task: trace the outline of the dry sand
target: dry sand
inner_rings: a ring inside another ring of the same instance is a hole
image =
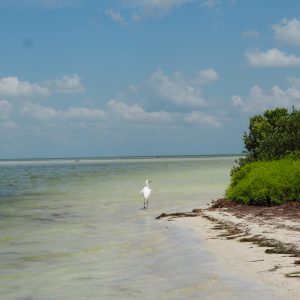
[[[180,214],[174,214],[163,216],[166,220],[175,221],[177,225],[193,231],[204,241],[203,246],[205,250],[215,255],[220,265],[226,269],[237,274],[244,279],[250,279],[259,283],[263,283],[282,299],[300,299],[300,266],[299,262],[300,244],[300,219],[296,218],[288,218],[274,214],[270,214],[270,210],[266,210],[268,214],[251,212],[243,213],[239,213],[240,209],[223,208],[195,210],[194,213]],[[246,237],[248,238],[254,236],[257,241],[266,242],[271,247],[262,247],[252,242],[241,242],[240,240]],[[268,249],[275,250],[278,252],[286,252],[280,254],[269,254],[265,252]],[[285,253],[287,252],[295,253],[293,255]],[[276,245],[272,248],[269,244]]]

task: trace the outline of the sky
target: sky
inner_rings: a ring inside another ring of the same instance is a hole
[[[300,108],[300,1],[293,0],[109,0],[0,0],[0,159],[17,158],[182,155],[229,154],[243,152],[243,134],[248,128],[250,117],[276,107]]]

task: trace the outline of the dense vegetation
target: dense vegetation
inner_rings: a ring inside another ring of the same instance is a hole
[[[250,119],[249,132],[244,134],[245,156],[238,161],[238,166],[232,169],[231,176],[231,183],[226,192],[226,197],[230,199],[248,204],[263,205],[268,205],[279,204],[289,200],[300,200],[300,111],[294,108],[290,113],[284,108],[279,108],[272,110],[268,110],[262,115],[256,115]]]
[[[230,185],[226,192],[226,196],[230,199],[247,204],[260,205],[268,205],[281,204],[289,200],[300,200],[300,160],[295,160],[287,158],[281,160],[271,161],[265,161],[249,163],[241,168],[233,174]]]

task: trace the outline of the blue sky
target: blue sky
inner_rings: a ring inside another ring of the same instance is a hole
[[[151,155],[181,155],[239,153],[243,150],[242,136],[248,125],[249,117],[275,107],[300,107],[300,2],[295,0],[276,1],[270,0],[110,0],[0,0],[0,34],[1,44],[0,67],[0,158]]]

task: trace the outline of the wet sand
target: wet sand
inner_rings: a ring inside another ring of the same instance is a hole
[[[229,203],[219,200],[213,204],[213,206],[207,209],[196,209],[191,212],[183,213],[163,214],[159,217],[169,221],[174,221],[178,226],[192,231],[204,241],[203,245],[204,249],[214,255],[220,265],[230,272],[236,273],[242,278],[246,280],[248,279],[264,285],[274,293],[283,299],[300,299],[300,204],[295,202],[288,203],[288,205],[272,207],[249,207]]]

